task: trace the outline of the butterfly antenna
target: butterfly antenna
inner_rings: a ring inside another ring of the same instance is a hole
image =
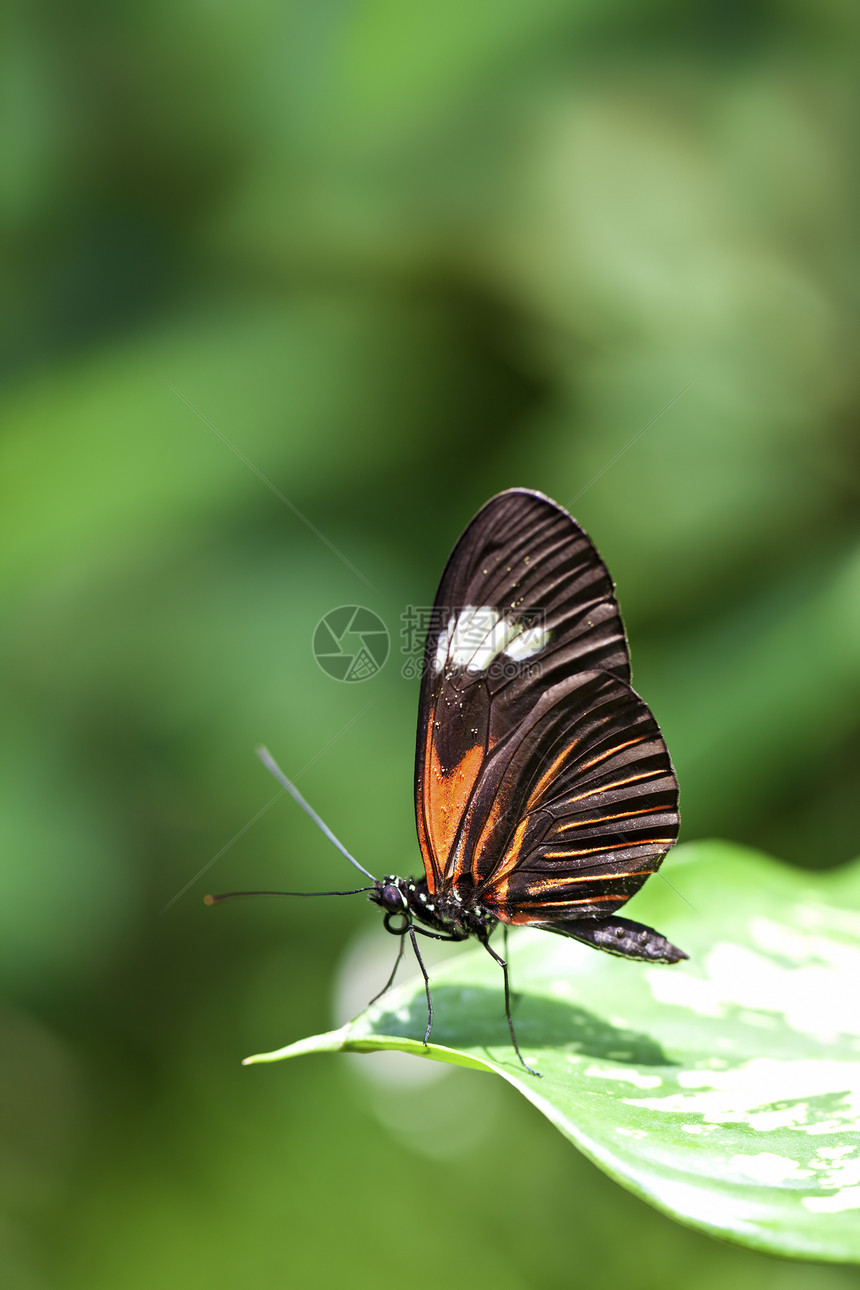
[[[360,864],[348,851],[304,798],[294,784],[287,777],[277,764],[267,749],[261,746],[256,751],[260,759],[272,775],[290,794],[297,803],[306,813],[341,853],[352,865],[375,883],[375,877]]]
[[[375,889],[371,887],[365,887],[359,889],[344,891],[314,892],[253,891],[245,891],[215,894],[208,894],[203,897],[203,904],[210,906],[231,899],[261,896],[301,897],[339,896],[364,893]]]

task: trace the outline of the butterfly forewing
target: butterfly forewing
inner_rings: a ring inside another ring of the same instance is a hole
[[[630,669],[626,641],[611,578],[589,538],[566,511],[540,493],[514,488],[495,497],[481,509],[458,541],[446,566],[435,599],[433,621],[426,645],[422,707],[440,672],[438,667],[440,636],[444,636],[443,660],[464,662],[470,679],[479,672],[492,693],[509,678],[506,664],[527,651],[528,645],[518,652],[515,640],[505,650],[506,625],[522,625],[525,634],[545,629],[547,636],[542,662],[561,651],[577,661],[577,670],[608,670],[629,683]]]
[[[656,867],[678,833],[677,784],[659,729],[645,703],[630,689],[627,645],[611,580],[592,543],[566,511],[538,493],[514,489],[491,500],[473,520],[452,552],[438,591],[424,659],[416,761],[416,814],[427,879],[432,892],[454,886],[463,899],[477,897],[491,913],[509,923],[608,914],[626,901]]]

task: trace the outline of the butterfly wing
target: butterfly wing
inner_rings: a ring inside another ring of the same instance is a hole
[[[514,875],[527,860],[532,885],[581,868],[584,857],[558,854],[573,847],[559,830],[572,811],[577,775],[586,776],[583,792],[601,766],[607,772],[599,800],[579,809],[590,846],[587,868],[625,865],[624,895],[616,882],[617,901],[600,903],[601,913],[618,906],[651,873],[677,833],[677,784],[651,712],[629,687],[630,672],[626,641],[610,575],[588,537],[564,509],[540,494],[516,488],[489,500],[456,544],[440,583],[425,652],[416,759],[416,818],[428,885],[432,892],[452,886],[464,900],[476,894],[504,921],[513,921],[522,896],[536,921],[563,916],[535,903],[547,890],[535,888],[532,898]],[[632,777],[640,772],[664,783],[650,803],[639,803],[649,779]],[[640,807],[651,814],[655,843],[630,813]],[[596,703],[599,711],[590,734],[576,724]],[[641,762],[623,784],[614,782],[620,764]],[[585,888],[566,885],[569,900],[579,899]],[[628,856],[622,834],[636,835]],[[588,914],[596,901],[574,907]],[[674,833],[667,818],[674,813]]]
[[[677,783],[665,743],[648,707],[631,688],[609,673],[587,672],[574,675],[542,696],[528,719],[485,770],[467,807],[458,841],[458,855],[474,884],[474,894],[488,911],[509,924],[544,924],[561,920],[606,917],[624,904],[656,869],[677,836],[679,824]]]

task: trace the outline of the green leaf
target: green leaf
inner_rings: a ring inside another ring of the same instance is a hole
[[[520,1068],[507,1037],[500,972],[483,950],[467,952],[432,973],[433,1043],[423,1047],[426,1007],[421,980],[406,983],[337,1031],[247,1059],[251,1063],[323,1051],[365,1052],[388,1049],[495,1072],[515,1086],[576,1145],[612,1177],[666,1213],[713,1234],[780,1255],[860,1262],[860,862],[833,874],[810,876],[723,842],[680,846],[668,865],[667,883],[653,878],[632,904],[634,917],[655,925],[691,953],[690,962],[670,967],[626,962],[547,934],[528,931],[510,939],[516,1027],[525,1058],[544,1076],[538,1080]]]

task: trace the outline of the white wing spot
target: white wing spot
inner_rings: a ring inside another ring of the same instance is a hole
[[[501,653],[517,663],[531,657],[545,647],[549,639],[550,631],[540,626],[526,629],[523,624],[502,616],[492,607],[465,606],[458,615],[450,617],[446,628],[439,635],[435,659],[435,670],[440,673],[446,665],[463,668],[471,672],[485,671]]]
[[[540,627],[536,627],[528,630],[521,631],[513,637],[504,652],[512,659],[516,661],[521,661],[532,656],[542,650],[549,640],[549,633],[547,629]]]

